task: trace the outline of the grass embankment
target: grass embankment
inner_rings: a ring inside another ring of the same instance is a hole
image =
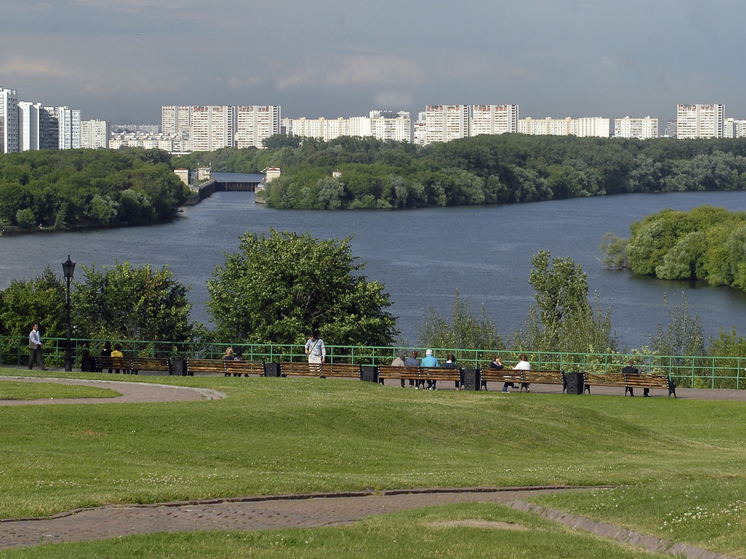
[[[618,559],[661,559],[670,555],[648,553],[582,533],[578,533],[537,516],[490,504],[470,504],[428,508],[374,517],[351,525],[310,529],[293,529],[258,532],[203,532],[170,534],[166,533],[105,540],[80,544],[57,544],[0,552],[0,556],[9,559],[77,559],[105,557],[111,559],[136,557],[220,558],[350,558],[383,557],[390,558],[435,557],[512,558],[537,559],[557,558]]]
[[[607,484],[624,485],[619,489],[541,498],[548,505],[620,524],[647,533],[746,558],[746,467],[746,404],[740,402],[555,395],[414,391],[346,381],[299,379],[119,377],[123,380],[149,381],[212,388],[228,394],[225,400],[152,404],[25,406],[3,409],[5,428],[0,436],[4,459],[0,469],[0,517],[44,515],[76,507],[113,503],[136,503],[242,495],[400,487],[573,484],[584,485]]]
[[[2,381],[0,384],[0,400],[22,400],[55,399],[96,398],[113,398],[121,395],[113,390],[84,386],[55,384],[51,383],[33,383],[18,381]]]

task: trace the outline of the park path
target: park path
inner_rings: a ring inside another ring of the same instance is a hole
[[[0,381],[20,381],[34,383],[53,383],[71,385],[80,385],[114,390],[122,396],[111,398],[79,398],[57,399],[17,400],[0,400],[0,406],[38,405],[81,404],[101,404],[163,402],[198,400],[210,400],[224,398],[224,394],[208,389],[185,387],[148,383],[100,380],[88,380],[0,376]]]

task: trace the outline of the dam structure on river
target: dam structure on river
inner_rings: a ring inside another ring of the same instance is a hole
[[[237,173],[212,173],[211,179],[198,187],[189,198],[185,205],[190,206],[195,205],[217,192],[236,191],[255,192],[258,186],[264,181],[265,175],[263,174]]]

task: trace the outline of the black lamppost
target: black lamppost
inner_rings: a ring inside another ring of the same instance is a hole
[[[74,275],[75,263],[71,261],[69,254],[67,261],[62,263],[64,276],[66,280],[67,290],[67,345],[65,361],[65,371],[68,372],[72,371],[71,339],[71,325],[70,310],[71,306],[70,295],[70,282]]]

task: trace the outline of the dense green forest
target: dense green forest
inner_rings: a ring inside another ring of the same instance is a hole
[[[39,226],[60,230],[83,227],[98,228],[125,225],[146,225],[171,219],[189,195],[189,190],[172,171],[169,153],[159,150],[134,149],[119,151],[103,150],[28,151],[21,153],[0,155],[0,219],[3,225],[17,226],[24,230]]]
[[[631,238],[621,239],[611,234],[605,236],[600,249],[606,254],[605,263],[612,266],[629,267],[635,274],[652,275],[662,279],[702,279],[713,285],[730,285],[746,291],[746,212],[729,212],[722,208],[703,206],[684,212],[667,209],[631,224]]]
[[[636,192],[661,192],[707,190],[742,190],[746,188],[746,139],[700,140],[679,140],[667,138],[652,140],[585,138],[570,136],[530,136],[507,134],[494,136],[483,136],[430,145],[423,148],[406,143],[384,142],[369,138],[342,137],[329,142],[294,137],[274,136],[265,143],[269,149],[225,149],[209,153],[196,153],[176,159],[174,165],[192,168],[198,165],[211,165],[214,171],[256,173],[269,166],[281,167],[283,175],[269,185],[265,193],[266,201],[271,207],[325,209],[350,208],[407,208],[480,204],[499,204]],[[341,178],[331,177],[334,170],[341,170]]]

